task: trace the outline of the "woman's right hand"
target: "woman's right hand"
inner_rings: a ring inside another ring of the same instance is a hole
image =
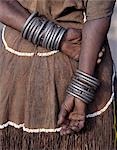
[[[82,130],[85,124],[86,114],[85,116],[86,110],[86,103],[85,103],[81,100],[77,98],[74,97],[74,96],[67,94],[65,99],[61,106],[61,107],[58,117],[58,127],[62,127],[61,128],[60,134],[63,135],[65,135],[75,133],[77,133]]]
[[[79,30],[75,29],[68,29],[68,30],[65,34],[62,41],[61,40],[61,44],[60,47],[62,52],[68,56],[74,59],[74,60],[78,60],[79,58],[80,50],[82,35],[82,33],[80,29]]]
[[[82,35],[82,31],[79,29],[68,29],[68,30],[65,34],[62,41],[61,40],[61,44],[60,47],[62,52],[73,59],[77,61],[79,60],[80,51],[81,45]],[[105,50],[104,47],[99,53],[98,55],[97,64],[100,64],[102,60]]]

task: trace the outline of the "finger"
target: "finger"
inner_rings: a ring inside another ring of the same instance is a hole
[[[70,128],[66,128],[68,129],[61,129],[60,134],[61,136],[71,134],[75,132]]]
[[[70,126],[71,127],[76,126],[76,128],[79,124],[79,121],[77,120],[73,121],[75,120],[71,120],[70,123],[69,127]]]
[[[71,130],[77,133],[81,130],[80,129],[79,126],[74,126],[70,128],[72,129]]]
[[[66,39],[70,41],[76,39],[77,38],[79,40],[83,39],[82,38],[82,34],[81,30],[71,29],[73,28],[69,29],[66,35]]]
[[[68,113],[66,109],[65,110],[64,106],[62,106],[58,117],[58,123],[57,121],[58,126],[62,125],[65,121],[65,117],[66,117]]]
[[[75,112],[70,113],[69,118],[69,120],[80,121],[84,121],[85,119],[85,115],[82,115],[75,111]]]
[[[66,41],[68,42],[65,42],[63,43],[61,51],[68,56],[76,60],[80,59],[79,58],[81,46],[77,44],[73,44],[73,43]]]
[[[69,125],[70,121],[66,119],[65,118],[64,124],[61,125],[62,129],[67,129]]]
[[[70,124],[70,128],[75,132],[79,132],[84,126],[84,121],[71,121]]]
[[[77,119],[76,121],[72,120],[70,122],[70,126],[71,130],[73,130],[75,132],[79,132],[80,131],[79,126],[79,121]]]
[[[84,128],[85,121],[80,121],[78,126],[79,128],[80,131],[83,127]]]
[[[75,39],[71,41],[68,41],[75,45],[77,44],[77,47],[79,45],[80,47],[81,43],[81,40],[80,40],[76,38],[77,39]]]
[[[78,35],[76,36],[80,37],[78,39],[80,42],[82,39],[82,30],[81,29],[77,29],[77,33]]]
[[[71,51],[71,48],[73,48],[73,44],[71,42],[67,41],[65,41],[62,46],[63,53],[64,52],[70,51],[69,52]]]
[[[74,50],[71,56],[72,56],[73,59],[78,61],[79,59],[79,58],[81,47],[79,46],[75,47],[74,46]]]
[[[64,123],[67,118],[66,118],[68,114],[69,116],[70,111],[73,109],[74,103],[74,97],[70,95],[67,95],[65,100],[61,107],[61,108],[58,118],[58,123],[56,123],[60,126],[63,122]]]
[[[68,125],[64,124],[62,126],[62,130],[66,130],[68,127]]]

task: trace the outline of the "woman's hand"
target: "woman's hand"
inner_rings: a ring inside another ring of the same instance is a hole
[[[79,59],[80,52],[81,46],[82,35],[82,31],[79,29],[80,30],[74,29],[68,29],[67,33],[65,34],[60,46],[61,47],[61,51],[68,56],[72,58],[73,58],[73,59],[78,61]],[[99,53],[98,55],[97,64],[100,64],[103,56],[104,54],[104,49],[102,49]]]
[[[79,99],[72,97],[74,96],[68,95],[67,95],[65,100],[61,107],[61,108],[58,118],[58,126],[61,126],[62,128],[60,132],[61,135],[64,135],[74,133],[74,132],[77,133],[84,127],[85,120],[85,116],[86,104],[82,101]]]
[[[76,60],[77,60],[79,59],[80,49],[81,42],[82,36],[81,30],[73,29],[68,29],[68,30],[64,36],[64,37],[61,43],[60,47],[62,52],[68,56]]]

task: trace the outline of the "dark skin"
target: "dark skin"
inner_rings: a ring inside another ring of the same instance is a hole
[[[9,26],[19,31],[21,31],[24,24],[27,18],[30,16],[30,12],[22,7],[20,3],[16,0],[0,0],[0,21]],[[79,56],[80,49],[81,37],[81,30],[71,29],[69,29],[65,36],[63,40],[64,42],[61,43],[61,51],[65,53],[67,55],[73,58],[73,59],[78,60]],[[72,48],[72,52],[71,50]]]
[[[106,36],[110,25],[110,18],[108,17],[106,18],[99,19],[97,20],[87,21],[84,26],[83,29],[82,34],[82,38],[81,51],[79,59],[79,68],[80,70],[89,74],[92,75],[94,74],[96,63],[99,51]],[[69,134],[74,132],[78,132],[84,127],[85,119],[86,104],[79,99],[72,97],[74,96],[68,95],[67,95],[65,100],[62,105],[61,110],[59,114],[58,125],[62,125],[61,135]],[[101,29],[100,27],[101,25]],[[98,33],[97,31],[98,29]]]
[[[79,69],[91,75],[93,75],[94,71],[95,71],[95,67],[98,56],[99,50],[100,52],[101,47],[109,28],[110,24],[110,19],[109,17],[105,17],[100,19],[88,21],[84,24],[82,32],[82,34],[80,30],[72,29],[68,29],[68,30],[63,39],[61,43],[61,50],[62,52],[76,60],[79,58]],[[85,120],[85,116],[86,104],[82,101],[70,95],[66,95],[65,101],[62,104],[58,119],[58,126],[62,126],[62,128],[60,134],[62,135],[71,134],[69,133],[79,132],[84,126]],[[0,0],[0,21],[9,26],[19,31],[21,31],[22,28],[26,20],[30,15],[29,11],[22,7],[17,0]],[[82,42],[81,39],[81,35],[82,37]],[[80,52],[81,49],[81,54]],[[80,53],[80,58],[79,56]]]

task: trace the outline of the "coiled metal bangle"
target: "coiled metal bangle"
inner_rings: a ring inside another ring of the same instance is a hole
[[[34,44],[38,46],[41,46],[50,50],[59,50],[60,43],[64,35],[67,30],[64,28],[51,21],[50,22],[47,18],[40,16],[38,16],[37,13],[32,13],[28,19],[27,20],[22,30],[22,37],[28,40]]]
[[[38,15],[38,12],[33,12],[26,21],[23,27],[21,32],[22,32],[23,37],[25,38],[24,33],[27,26],[28,24],[29,26],[30,21],[36,16]]]
[[[94,77],[91,76],[79,70],[78,69],[73,77],[71,82],[68,87],[66,92],[69,94],[73,95],[75,97],[80,99],[86,103],[88,103],[92,102],[95,96],[96,90],[98,88],[99,84],[99,80]]]

